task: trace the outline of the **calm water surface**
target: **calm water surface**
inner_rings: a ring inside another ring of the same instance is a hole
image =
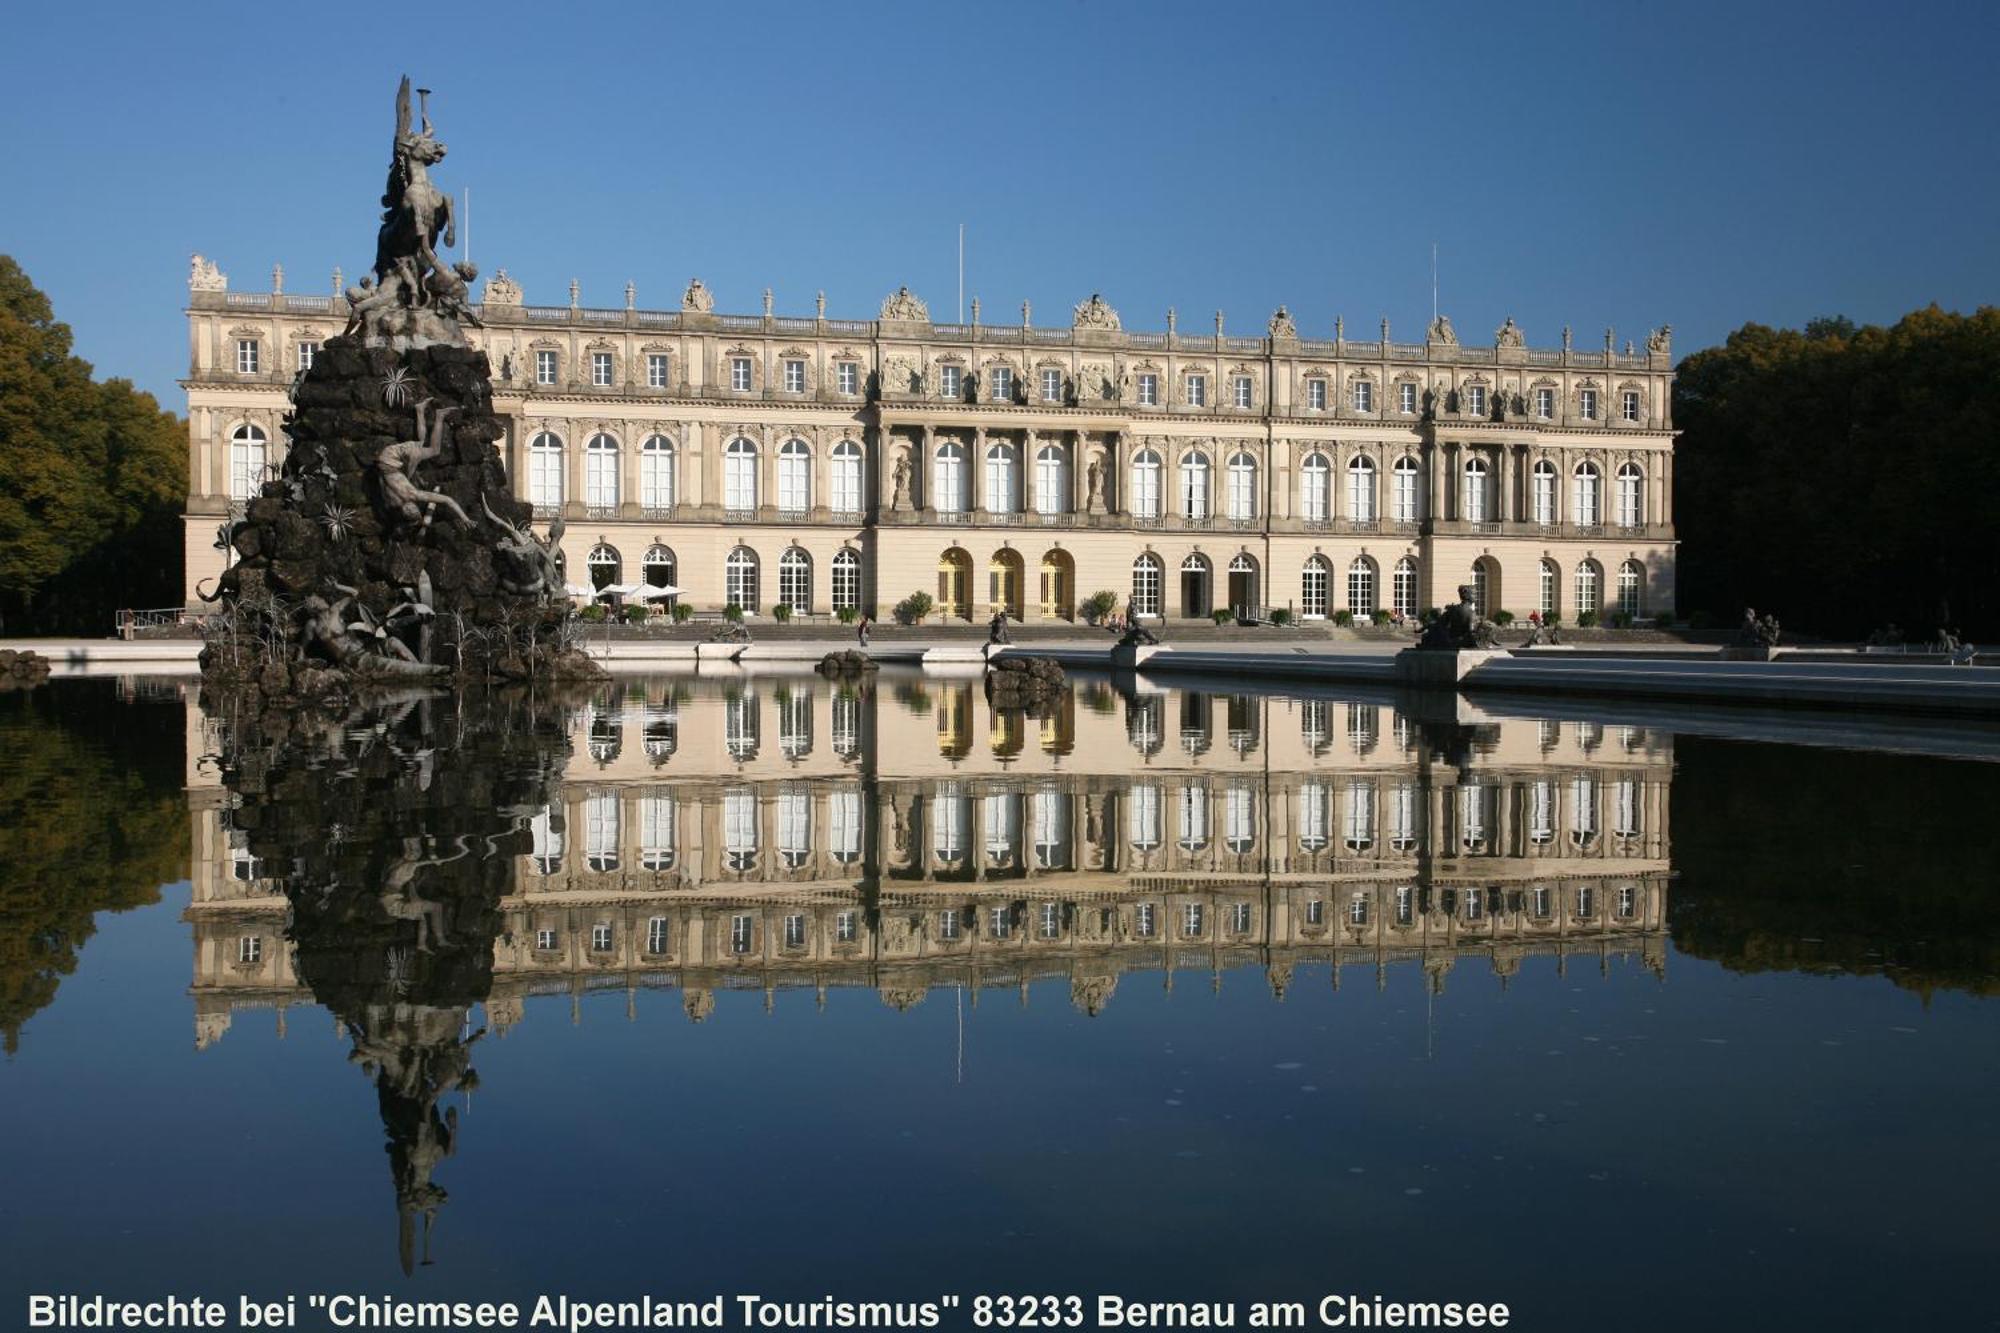
[[[264,1294],[329,1290],[439,1297],[916,1297],[996,1291],[1312,1301],[1329,1290],[1510,1303],[1520,1328],[1994,1327],[2000,1140],[2000,922],[1992,872],[2000,764],[1702,738],[1596,720],[1493,719],[1470,704],[1076,687],[1043,717],[992,713],[974,683],[888,677],[854,689],[807,679],[636,680],[577,701],[412,701],[317,730],[267,728],[165,682],[76,682],[0,699],[0,1295],[10,1323],[28,1292]]]

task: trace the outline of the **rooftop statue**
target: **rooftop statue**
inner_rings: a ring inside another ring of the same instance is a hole
[[[880,318],[884,320],[912,322],[929,322],[930,315],[926,304],[905,286],[900,286],[896,292],[885,298],[880,311]]]
[[[1087,300],[1078,304],[1073,311],[1073,328],[1117,331],[1122,327],[1117,311],[1108,305],[1099,294],[1093,293]]]

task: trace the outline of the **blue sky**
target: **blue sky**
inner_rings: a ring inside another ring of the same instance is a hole
[[[1510,313],[1541,346],[1573,324],[1581,347],[1671,321],[1680,353],[1717,341],[1742,321],[1793,324],[1825,312],[1882,322],[1930,301],[1965,310],[2000,298],[2000,5],[1980,4],[1195,5],[1082,0],[996,4],[561,5],[18,5],[4,22],[0,247],[25,265],[102,373],[127,375],[180,410],[187,255],[200,249],[240,288],[263,290],[279,261],[292,291],[326,292],[334,264],[353,277],[369,264],[399,73],[435,89],[433,117],[450,150],[439,181],[472,194],[472,246],[484,272],[505,265],[536,302],[561,303],[576,277],[586,304],[618,305],[629,278],[644,305],[671,305],[690,275],[703,276],[725,310],[755,312],[768,284],[780,313],[809,313],[821,288],[835,316],[871,317],[885,293],[906,282],[944,319],[956,305],[956,227],[968,224],[968,285],[989,321],[1065,322],[1070,304],[1100,290],[1134,328],[1160,328],[1171,304],[1186,327],[1208,328],[1218,306],[1247,335],[1285,302],[1307,336],[1328,336],[1337,313],[1364,336],[1386,315],[1398,336],[1417,338],[1430,310],[1430,245],[1439,245],[1444,308],[1467,340],[1483,340]]]

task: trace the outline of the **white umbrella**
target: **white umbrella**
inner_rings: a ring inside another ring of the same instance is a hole
[[[566,592],[573,597],[593,597],[597,595],[597,591],[592,585],[571,583],[566,585]]]
[[[675,585],[666,585],[635,584],[631,596],[646,600],[657,600],[679,595],[682,591]]]

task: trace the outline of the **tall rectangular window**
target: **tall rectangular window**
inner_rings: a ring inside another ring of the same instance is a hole
[[[731,359],[731,390],[738,392],[749,392],[752,387],[752,364],[749,358],[738,357]]]
[[[943,364],[938,367],[939,394],[942,398],[957,399],[962,395],[962,372],[959,366],[951,364]]]
[[[260,343],[254,339],[239,339],[236,344],[238,373],[249,374],[258,373],[260,365]]]
[[[1062,372],[1055,368],[1046,368],[1041,373],[1041,396],[1043,401],[1052,403],[1062,401]]]
[[[1537,388],[1535,392],[1535,413],[1538,419],[1547,420],[1552,419],[1554,415],[1554,390],[1549,388]]]
[[[1596,420],[1598,413],[1598,395],[1595,389],[1586,388],[1579,391],[1579,411],[1582,418],[1588,420]]]
[[[1373,412],[1372,382],[1367,380],[1357,380],[1353,386],[1353,409],[1358,412]]]
[[[669,356],[663,353],[652,353],[647,355],[647,383],[649,388],[664,389],[669,386]]]
[[[599,387],[611,386],[613,379],[613,361],[612,354],[607,352],[594,352],[592,356],[592,385]]]
[[[790,393],[804,393],[806,388],[806,366],[803,360],[792,359],[784,362],[784,382],[786,391]]]
[[[1158,406],[1158,375],[1148,373],[1137,376],[1137,395],[1139,404],[1143,406]]]
[[[656,916],[649,919],[646,940],[646,953],[654,955],[664,954],[667,950],[669,934],[667,918]]]
[[[536,384],[548,386],[557,384],[558,354],[553,350],[543,349],[536,352]]]
[[[1418,391],[1416,383],[1407,381],[1398,384],[1398,410],[1402,415],[1415,415],[1418,407]]]
[[[853,362],[842,362],[837,364],[837,380],[839,392],[844,395],[852,396],[859,392],[859,365]]]
[[[1250,409],[1253,405],[1253,386],[1251,378],[1247,376],[1237,376],[1234,380],[1233,392],[1234,396],[1234,405],[1239,409]]]
[[[298,344],[298,369],[302,371],[309,371],[314,363],[320,344],[313,341],[303,341]]]
[[[1188,405],[1194,407],[1206,406],[1206,376],[1201,374],[1190,374],[1185,377],[1185,397]]]
[[[990,399],[995,402],[1011,402],[1013,398],[1013,373],[1011,367],[995,366],[990,369]]]
[[[1487,392],[1485,387],[1480,385],[1467,386],[1466,393],[1466,409],[1469,414],[1476,416],[1484,416],[1487,409]]]
[[[1634,423],[1639,422],[1639,394],[1634,391],[1626,391],[1622,394],[1621,409],[1622,421]]]
[[[1325,411],[1327,404],[1327,384],[1324,379],[1315,377],[1307,380],[1307,404],[1309,409],[1315,411]]]

